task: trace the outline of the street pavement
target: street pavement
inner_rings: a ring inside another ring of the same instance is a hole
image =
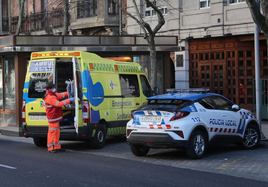
[[[267,164],[268,156],[268,121],[263,121],[261,125],[263,138],[260,145],[257,149],[251,150],[241,150],[235,145],[231,145],[215,147],[212,147],[208,149],[206,154],[203,159],[195,160],[189,159],[183,150],[166,149],[168,150],[160,149],[151,149],[145,157],[137,157],[132,154],[129,146],[126,144],[125,137],[117,138],[107,138],[106,144],[103,149],[89,149],[84,142],[66,141],[61,141],[62,147],[68,152],[72,152],[93,155],[111,157],[127,160],[132,160],[141,162],[178,168],[185,168],[193,170],[215,173],[244,178],[268,182],[268,168]],[[34,145],[32,138],[2,136],[0,136],[1,139],[6,139],[14,141],[25,142],[25,146],[40,149]],[[46,148],[42,148],[44,154],[48,154]],[[64,153],[62,153],[63,157]]]
[[[262,140],[268,140],[268,121],[262,121],[261,124],[262,136]]]

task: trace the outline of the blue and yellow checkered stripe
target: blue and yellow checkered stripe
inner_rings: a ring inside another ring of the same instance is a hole
[[[122,65],[118,65],[118,72],[123,73],[121,72],[126,73],[144,73],[143,69],[137,66],[130,66]],[[94,69],[96,71],[100,71],[113,72],[115,71],[114,66],[113,64],[101,63],[93,63]],[[89,70],[89,64],[84,63],[84,70]]]
[[[108,135],[121,135],[126,133],[126,127],[116,127],[114,128],[108,128],[107,136]]]

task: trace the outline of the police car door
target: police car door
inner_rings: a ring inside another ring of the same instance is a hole
[[[81,73],[81,68],[79,62],[79,60],[75,57],[72,58],[73,68],[74,86],[74,96],[75,108],[74,125],[77,134],[79,133],[78,130],[79,125],[83,124],[82,123],[82,111],[79,109],[81,108],[80,104],[82,100],[81,90],[78,89],[81,89],[81,85],[79,87],[79,84],[81,84],[80,71]]]
[[[232,110],[233,103],[226,99],[220,96],[213,96],[212,99],[216,106],[217,110],[221,110],[224,117],[224,132],[222,133],[227,133],[227,135],[237,135],[238,132],[237,131],[239,123],[240,116],[239,112]]]
[[[198,103],[201,105],[196,104],[196,106],[200,114],[200,121],[204,123],[206,125],[209,132],[209,139],[210,139],[216,135],[224,131],[225,125],[226,114],[222,110],[218,110],[216,107],[212,97],[207,97],[199,100]]]

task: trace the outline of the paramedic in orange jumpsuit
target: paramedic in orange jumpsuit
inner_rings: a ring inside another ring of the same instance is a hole
[[[44,99],[46,108],[46,113],[49,124],[48,132],[47,137],[47,148],[49,153],[65,152],[64,151],[66,150],[60,148],[62,147],[61,146],[59,142],[60,134],[59,123],[63,118],[61,107],[70,103],[74,101],[74,98],[71,98],[60,101],[59,100],[64,98],[68,96],[68,92],[57,93],[55,88],[55,84],[51,83],[53,82],[48,82],[46,88],[46,94]]]

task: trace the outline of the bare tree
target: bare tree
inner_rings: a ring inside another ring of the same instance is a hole
[[[66,35],[68,34],[68,30],[70,21],[69,18],[70,18],[69,15],[69,0],[64,0],[64,19],[63,30],[62,35]]]
[[[156,84],[156,63],[157,61],[156,56],[155,37],[155,36],[157,33],[165,23],[165,20],[161,12],[158,8],[154,2],[153,4],[150,0],[146,0],[144,1],[148,4],[146,5],[150,7],[156,12],[158,19],[158,24],[153,28],[146,22],[144,20],[141,15],[142,14],[138,8],[136,0],[132,0],[137,16],[137,17],[130,13],[125,9],[122,7],[121,7],[123,12],[124,12],[130,17],[136,21],[140,26],[144,33],[144,37],[146,40],[149,46],[150,52],[150,80],[152,88],[155,88]]]
[[[260,28],[264,35],[266,39],[267,47],[268,45],[268,0],[260,0],[260,6],[258,2],[255,0],[246,0],[247,4],[249,8],[253,19],[257,26]]]
[[[23,12],[24,8],[25,0],[18,0],[19,9],[19,13],[18,24],[17,29],[15,35],[19,35],[21,27],[22,19],[24,11]]]

